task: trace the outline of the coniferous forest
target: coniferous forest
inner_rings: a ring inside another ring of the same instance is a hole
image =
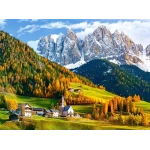
[[[108,60],[104,60],[96,59],[98,60],[93,60],[85,64],[80,67],[75,69],[74,72],[87,78],[92,81],[93,81],[93,83],[98,85],[102,85],[109,91],[117,94],[121,96],[125,96],[126,97],[130,95],[132,96],[135,94],[137,94],[141,96],[141,99],[143,99],[146,101],[150,101],[149,96],[150,98],[150,81],[149,76],[150,78],[150,73],[146,72],[144,72],[136,67],[132,66],[122,65],[124,66],[119,66],[113,63],[106,61]],[[130,69],[133,68],[135,69]]]
[[[7,33],[0,31],[0,59],[1,57],[0,64],[0,91],[2,92],[6,92],[13,93],[19,95],[33,96],[36,97],[55,98],[60,97],[65,91],[65,89],[69,88],[69,83],[70,81],[75,82],[79,82],[96,87],[92,82],[85,78],[77,75],[69,70],[55,63],[50,61],[47,59],[36,54],[32,48],[31,48],[26,44],[21,41],[18,40],[11,36]]]

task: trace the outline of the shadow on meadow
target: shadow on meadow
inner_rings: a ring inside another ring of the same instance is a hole
[[[9,120],[7,119],[1,119],[0,117],[0,124],[2,124],[6,122],[7,121]]]

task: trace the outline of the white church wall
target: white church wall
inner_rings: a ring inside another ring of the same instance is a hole
[[[68,115],[68,111],[63,111],[63,116],[67,116]]]
[[[68,113],[70,113],[70,112],[74,114],[74,111],[71,106],[68,110]]]

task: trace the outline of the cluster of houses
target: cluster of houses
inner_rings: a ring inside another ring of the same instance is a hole
[[[25,103],[20,103],[18,104],[18,108],[19,109],[10,111],[9,120],[19,121],[21,119],[19,118],[30,117],[34,115],[40,115],[48,118],[51,117],[68,117],[66,116],[75,117],[80,117],[80,115],[78,114],[74,115],[74,111],[72,107],[72,106],[69,105],[65,106],[65,102],[64,97],[63,95],[60,101],[59,110],[53,109],[49,109],[47,110],[43,108],[35,108],[30,105],[31,104]]]

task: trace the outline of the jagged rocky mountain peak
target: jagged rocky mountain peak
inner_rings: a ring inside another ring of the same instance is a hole
[[[150,46],[149,44],[146,48],[146,56],[150,56]]]
[[[115,30],[115,32],[113,34],[117,35],[121,33],[117,30]]]
[[[76,40],[77,42],[77,37],[75,33],[69,28],[67,28],[66,37],[70,38],[72,40]]]
[[[70,33],[74,34],[74,32],[70,29],[72,28],[66,28],[67,34],[71,34]]]
[[[57,38],[55,42],[51,35],[45,37],[41,37],[38,44],[38,48],[39,54],[47,58],[60,64],[60,65],[72,67],[73,65],[78,66],[75,64],[84,64],[78,62],[86,62],[90,61],[94,59],[106,59],[110,61],[120,65],[124,64],[135,65],[142,69],[146,71],[150,71],[150,66],[147,65],[147,59],[146,57],[150,56],[150,45],[144,50],[143,46],[140,44],[135,44],[133,40],[127,35],[124,32],[116,30],[113,34],[106,27],[102,25],[100,25],[91,33],[86,36],[85,36],[84,40],[79,39],[76,35],[70,28],[66,28],[66,34],[60,33]],[[146,56],[144,58],[144,52]]]
[[[106,36],[111,38],[112,37],[111,32],[104,26],[102,25],[98,27],[93,33],[97,40],[100,41],[98,40],[103,40]]]

